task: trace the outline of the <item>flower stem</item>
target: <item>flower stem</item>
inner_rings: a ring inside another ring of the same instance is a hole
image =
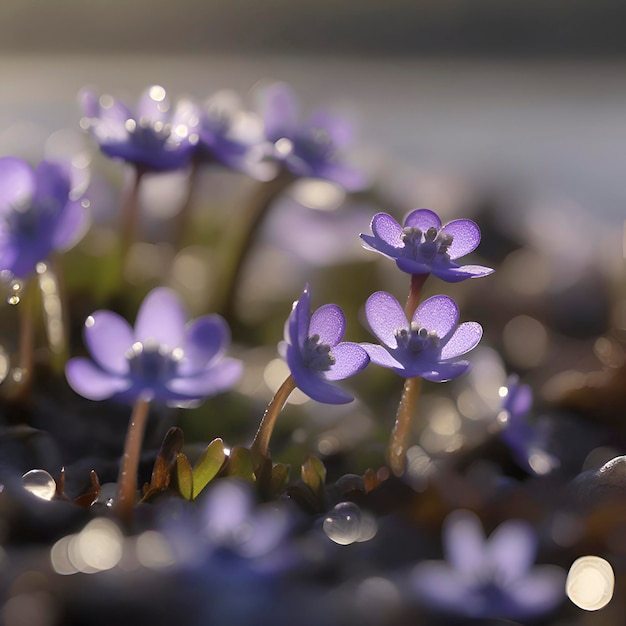
[[[125,523],[130,523],[132,519],[133,508],[136,500],[137,477],[142,441],[149,412],[150,402],[139,397],[135,403],[127,432],[124,450],[118,478],[118,487],[115,505],[118,516]]]
[[[37,264],[37,275],[42,302],[46,334],[51,354],[51,364],[54,371],[60,374],[63,370],[68,357],[67,330],[64,314],[65,310],[64,293],[60,281],[60,270],[54,271],[49,263],[41,263]]]
[[[405,379],[404,386],[400,403],[397,411],[394,425],[388,446],[387,459],[393,473],[397,476],[401,476],[405,470],[407,445],[410,432],[410,427],[417,399],[419,395],[421,378],[417,377]]]
[[[136,239],[139,222],[139,192],[142,180],[146,170],[138,165],[133,168],[133,178],[130,184],[130,187],[123,203],[121,211],[121,255],[122,271],[128,255],[129,250]]]
[[[180,209],[175,219],[173,226],[174,231],[172,240],[175,250],[181,250],[184,243],[186,234],[189,228],[189,224],[191,215],[191,209],[199,166],[198,159],[192,159],[191,166],[187,179],[185,195]]]
[[[247,206],[241,219],[243,225],[238,238],[230,247],[231,252],[225,263],[225,271],[221,279],[222,286],[219,305],[215,308],[227,319],[232,319],[236,305],[236,300],[242,276],[245,269],[254,239],[260,229],[274,202],[293,181],[295,176],[283,169],[274,179],[260,184]]]
[[[397,476],[401,476],[405,470],[406,459],[411,423],[419,395],[421,378],[417,377],[406,379],[404,385],[393,428],[388,446],[387,459],[393,473]],[[429,274],[412,274],[409,294],[405,307],[405,312],[409,325],[419,304],[423,286]]]
[[[411,279],[409,295],[405,307],[405,312],[408,322],[410,323],[419,303],[421,296],[421,292],[424,284],[429,275],[428,272],[424,274],[412,274]]]
[[[250,447],[251,451],[264,457],[268,457],[269,442],[278,416],[291,392],[297,387],[291,374],[281,385],[268,405],[254,439]]]

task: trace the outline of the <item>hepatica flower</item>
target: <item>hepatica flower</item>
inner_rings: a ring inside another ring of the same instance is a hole
[[[549,437],[546,429],[547,423],[531,423],[528,418],[533,399],[531,387],[520,383],[517,376],[510,376],[505,386],[506,392],[501,411],[497,418],[505,424],[500,432],[500,437],[510,449],[517,463],[528,472],[535,475],[542,475],[547,474],[560,465],[559,460],[546,450]]]
[[[242,369],[241,362],[224,356],[230,338],[227,323],[219,315],[207,315],[186,323],[186,314],[178,296],[168,288],[156,288],[148,294],[139,309],[134,330],[119,314],[104,310],[96,312],[87,319],[84,329],[84,337],[93,359],[75,358],[67,362],[66,373],[68,382],[77,393],[92,400],[115,399],[130,402],[140,399],[176,405],[203,399],[231,388],[239,378]]]
[[[347,121],[324,111],[317,112],[304,122],[299,121],[299,106],[291,89],[285,83],[275,83],[264,90],[261,95],[261,115],[264,122],[266,138],[272,146],[271,157],[282,164],[288,171],[298,176],[325,179],[336,183],[348,190],[354,190],[364,187],[365,177],[346,163],[342,153],[352,140],[352,127]]]
[[[9,270],[15,277],[24,278],[34,271],[38,262],[46,260],[52,252],[67,249],[76,243],[84,233],[88,222],[87,203],[73,184],[70,169],[62,164],[43,160],[35,170],[26,162],[17,158],[5,157],[0,159],[0,270]]]
[[[459,265],[456,260],[474,250],[480,242],[480,229],[472,220],[460,219],[452,221],[443,226],[437,214],[427,209],[418,209],[409,213],[402,227],[392,216],[385,213],[379,213],[374,216],[371,223],[372,235],[360,234],[366,248],[374,250],[396,261],[398,268],[410,274],[432,274],[447,282],[456,282],[471,278],[481,277],[493,273],[493,269],[476,265]]]
[[[413,574],[413,584],[424,602],[446,613],[475,618],[530,619],[544,615],[558,606],[564,598],[565,574],[561,568],[551,565],[533,566],[537,551],[537,537],[533,527],[521,520],[508,520],[503,523],[485,540],[481,524],[476,515],[468,511],[456,511],[449,515],[444,522],[443,538],[446,561],[426,561],[417,565]]]
[[[334,304],[324,305],[311,314],[309,289],[307,285],[299,301],[295,303],[286,325],[285,340],[281,345],[280,349],[288,364],[293,378],[299,389],[318,402],[333,404],[349,403],[354,397],[331,383],[344,379],[357,373],[366,367],[369,361],[368,355],[362,347],[353,342],[341,342],[346,326],[345,317],[340,307]]]
[[[470,362],[459,358],[477,345],[482,335],[482,327],[476,322],[465,322],[458,326],[459,310],[455,302],[448,296],[436,295],[426,300],[419,305],[409,323],[402,307],[396,299],[388,293],[380,291],[371,295],[365,304],[366,317],[372,331],[383,345],[361,344],[369,355],[372,362],[391,369],[405,378],[421,377],[434,382],[444,382],[460,375],[469,368]]]
[[[135,112],[110,95],[104,95],[98,98],[91,90],[85,90],[80,94],[84,115],[80,123],[82,128],[91,132],[98,143],[102,152],[112,158],[118,158],[150,171],[165,171],[179,169],[187,163],[193,150],[199,139],[199,113],[195,104],[188,100],[180,100],[173,109],[165,90],[162,86],[154,85],[145,90],[141,96]]]
[[[200,120],[199,141],[193,157],[202,162],[221,164],[259,179],[264,180],[275,174],[273,166],[263,161],[265,140],[262,123],[259,117],[244,110],[237,95],[229,91],[220,91],[206,101],[200,111]]]

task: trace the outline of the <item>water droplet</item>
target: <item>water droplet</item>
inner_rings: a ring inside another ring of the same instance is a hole
[[[112,507],[115,501],[115,498],[117,494],[118,484],[112,482],[110,483],[106,483],[102,485],[97,497],[95,499],[92,504],[92,506],[99,505],[103,505],[107,507]]]
[[[155,86],[150,87],[149,92],[150,98],[156,102],[160,102],[164,100],[166,96],[166,91],[162,86],[158,85],[153,85]]]
[[[45,273],[48,269],[47,264],[43,262],[39,262],[36,266],[36,270],[37,274],[41,275]]]
[[[55,480],[47,471],[39,469],[35,469],[25,473],[22,477],[22,485],[25,490],[44,500],[52,500],[56,493],[57,486]]]
[[[605,559],[595,556],[583,556],[574,561],[568,573],[566,583],[566,592],[571,601],[582,609],[589,611],[599,610],[608,604],[613,596],[615,579],[612,567]]]
[[[7,299],[7,302],[12,305],[17,305],[21,300],[20,296],[23,288],[23,284],[22,281],[16,279],[11,281],[10,286],[10,294]]]
[[[7,300],[8,304],[12,305],[16,305],[19,304],[20,300],[19,296],[15,295],[12,295],[7,298]]]
[[[24,378],[25,374],[24,370],[21,368],[16,368],[12,370],[11,375],[12,380],[16,383],[20,383]]]
[[[323,527],[324,531],[329,538],[336,543],[342,545],[348,545],[353,543],[358,540],[361,532],[361,526],[362,518],[360,508],[355,504],[351,502],[343,502],[336,505],[328,514],[323,523]]]

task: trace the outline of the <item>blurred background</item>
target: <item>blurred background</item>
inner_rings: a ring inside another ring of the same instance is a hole
[[[74,125],[78,111],[74,96],[86,83],[105,91],[134,98],[146,84],[161,83],[173,94],[183,91],[202,98],[226,86],[245,93],[262,77],[289,81],[309,107],[329,103],[354,109],[360,131],[361,149],[383,153],[386,164],[397,169],[397,160],[416,166],[433,177],[422,189],[426,203],[440,173],[461,183],[477,184],[500,196],[516,195],[531,203],[565,202],[615,226],[625,214],[622,189],[625,173],[626,44],[621,28],[626,16],[624,3],[610,0],[567,0],[511,2],[447,0],[271,1],[137,0],[131,3],[95,1],[4,0],[0,6],[0,153],[15,152],[12,142],[26,143],[28,125],[32,134]]]

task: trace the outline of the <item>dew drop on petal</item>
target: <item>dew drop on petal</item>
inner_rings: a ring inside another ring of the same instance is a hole
[[[588,611],[599,610],[608,604],[613,595],[615,578],[612,567],[605,559],[595,556],[583,556],[574,561],[568,573],[566,581],[566,592],[570,600],[579,607]]]
[[[22,485],[25,490],[38,497],[44,500],[52,500],[56,493],[57,486],[55,480],[47,471],[39,469],[34,469],[29,471],[22,476]]]
[[[323,529],[327,536],[334,542],[340,545],[348,545],[358,541],[361,534],[362,518],[362,514],[360,508],[355,504],[351,502],[343,502],[336,505],[327,515],[323,523]]]

